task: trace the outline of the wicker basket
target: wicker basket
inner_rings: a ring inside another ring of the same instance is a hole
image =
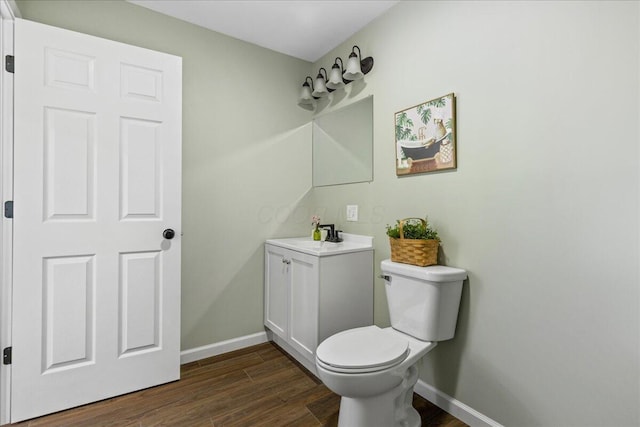
[[[389,237],[391,249],[391,261],[396,262],[410,264],[420,266],[427,266],[437,264],[437,259],[439,243],[438,240],[412,239],[404,239],[403,226],[406,220],[415,219],[421,220],[423,224],[426,228],[426,222],[420,218],[407,218],[399,221],[399,226],[400,238],[395,238]]]

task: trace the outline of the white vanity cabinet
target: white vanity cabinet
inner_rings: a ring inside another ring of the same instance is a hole
[[[264,323],[270,332],[269,337],[288,352],[308,369],[315,373],[315,349],[324,339],[340,331],[373,324],[373,244],[347,242],[348,235],[344,242],[339,244],[314,242],[309,239],[269,239],[265,245]],[[293,243],[301,243],[301,247]]]

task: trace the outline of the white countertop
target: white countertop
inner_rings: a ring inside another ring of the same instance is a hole
[[[369,236],[359,235],[347,233],[341,233],[342,242],[336,243],[321,241],[315,241],[310,237],[301,237],[274,239],[268,239],[265,243],[317,256],[327,256],[347,253],[373,250],[373,237]]]

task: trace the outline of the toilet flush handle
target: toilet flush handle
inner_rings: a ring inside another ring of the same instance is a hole
[[[382,274],[378,276],[378,277],[383,279],[388,282],[392,281],[391,280],[391,277],[387,275],[382,275]]]

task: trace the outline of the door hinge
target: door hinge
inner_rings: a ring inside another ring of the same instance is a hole
[[[13,201],[6,201],[4,205],[4,214],[5,218],[13,218]]]
[[[5,69],[7,72],[14,73],[14,56],[12,55],[6,55],[5,58]]]
[[[12,362],[12,347],[7,347],[3,349],[3,364],[6,365],[10,365]]]

